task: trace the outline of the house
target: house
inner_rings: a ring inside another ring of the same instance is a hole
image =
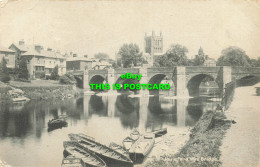
[[[15,67],[15,52],[11,50],[0,45],[0,63],[1,63],[3,58],[6,60],[7,64],[6,63],[7,67],[7,68],[11,68],[14,69]]]
[[[67,71],[78,70],[83,70],[92,69],[92,63],[93,61],[85,57],[77,57],[77,56],[75,53],[72,58],[68,59],[67,58],[66,65],[66,69]]]
[[[97,70],[107,69],[112,67],[112,64],[109,62],[112,62],[108,59],[100,59],[92,58],[91,60],[93,61],[92,65],[92,69]]]
[[[58,65],[58,75],[62,75],[66,73],[66,58],[61,55],[60,52],[56,52],[49,48],[46,50],[40,45],[39,44],[35,45],[25,45],[24,41],[20,40],[18,44],[16,43],[12,43],[9,48],[15,52],[15,56],[16,64],[17,68],[19,66],[19,62],[21,58],[26,58],[28,63],[27,65],[29,73],[31,79],[38,78],[43,78],[50,75],[55,66]]]
[[[207,58],[204,62],[203,66],[207,66],[212,67],[216,66],[216,60],[212,58]]]
[[[14,51],[15,55],[15,67],[19,67],[19,62],[22,54],[28,51],[28,46],[26,46],[24,41],[23,39],[21,40],[17,43],[12,43],[9,47],[10,50]]]

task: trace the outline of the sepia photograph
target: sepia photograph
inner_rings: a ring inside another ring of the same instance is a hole
[[[0,0],[0,167],[260,167],[260,50],[260,1],[255,0],[102,0]]]

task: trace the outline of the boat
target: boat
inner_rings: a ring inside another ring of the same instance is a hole
[[[87,167],[84,165],[84,161],[83,163],[82,159],[72,156],[74,155],[69,155],[71,156],[64,157],[62,161],[61,167]]]
[[[161,129],[155,130],[151,132],[151,133],[155,134],[155,138],[160,137],[165,134],[167,134],[167,128],[163,128]]]
[[[64,148],[64,157],[66,157],[72,155],[75,157],[79,158],[83,161],[83,165],[87,167],[106,167],[106,163],[99,157],[93,153],[89,151],[87,151],[81,148],[80,147],[77,142],[69,141],[65,141],[63,142]]]
[[[109,147],[118,152],[130,158],[129,155],[128,150],[127,150],[122,146],[113,142],[111,143],[110,143]]]
[[[130,137],[134,140],[136,141],[140,136],[140,132],[136,129],[132,129],[134,130],[130,133]]]
[[[84,134],[69,134],[69,138],[73,141],[74,141],[78,142],[81,147],[86,150],[94,153],[100,157],[107,165],[107,166],[120,167],[133,167],[133,163],[131,159],[128,157],[116,151],[111,148],[107,147],[107,146],[95,141],[93,138],[88,136]]]
[[[15,102],[22,102],[30,100],[29,99],[25,97],[19,97],[15,98],[12,98],[12,101]]]
[[[129,137],[126,137],[123,141],[123,147],[127,150],[129,150],[133,144],[134,144],[136,140],[135,140],[128,136]]]
[[[48,131],[52,131],[52,130],[64,127],[66,127],[68,123],[66,122],[66,118],[64,117],[58,117],[60,118],[49,120],[48,123]]]
[[[140,135],[140,133],[137,129],[133,129],[131,133],[130,132],[130,136],[126,137],[123,141],[123,147],[127,150],[131,149],[130,148],[135,142],[136,141],[139,139]]]
[[[138,164],[143,162],[152,149],[154,145],[155,141],[155,134],[151,133],[150,133],[140,136],[140,137],[131,147],[129,150],[129,154],[130,158],[133,162]]]

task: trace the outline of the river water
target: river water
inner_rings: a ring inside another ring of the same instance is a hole
[[[167,127],[171,133],[182,131],[185,132],[190,127],[194,126],[203,113],[207,111],[216,108],[216,103],[215,99],[210,99],[204,96],[193,98],[171,98],[161,95],[146,97],[130,97],[125,94],[115,96],[100,96],[94,95],[81,97],[76,99],[49,101],[30,101],[26,103],[8,104],[0,103],[0,159],[13,166],[60,166],[63,156],[63,141],[68,140],[68,133],[77,133],[82,132],[95,138],[99,141],[105,144],[112,142],[120,144],[125,137],[130,133],[133,128],[137,128],[142,132],[148,132],[152,130]],[[60,129],[48,131],[48,121],[60,115],[64,115],[68,116],[68,126]]]

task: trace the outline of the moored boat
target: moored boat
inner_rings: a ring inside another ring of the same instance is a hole
[[[85,163],[79,158],[73,156],[73,155],[69,155],[71,156],[64,157],[62,161],[61,167],[87,167],[83,164]]]
[[[163,128],[161,129],[155,130],[151,132],[151,133],[155,134],[155,138],[160,137],[165,134],[167,134],[167,128]]]
[[[130,158],[129,155],[128,151],[122,146],[112,142],[113,143],[110,143],[109,147],[118,152]]]
[[[120,167],[133,167],[133,163],[131,159],[124,155],[98,142],[97,142],[92,138],[86,135],[82,134],[69,134],[69,138],[73,141],[77,141],[81,147],[81,148],[86,150],[91,151],[97,155],[103,160],[104,160],[107,165],[107,166]]]
[[[128,136],[129,137],[126,137],[123,141],[123,147],[127,150],[129,150],[136,140],[135,140]]]
[[[99,157],[92,152],[88,151],[85,150],[81,148],[77,142],[70,141],[66,141],[62,144],[64,144],[64,157],[66,157],[70,155],[74,155],[73,156],[81,159],[86,167],[106,167],[106,163]]]
[[[52,131],[52,130],[64,127],[66,127],[68,123],[66,122],[66,118],[62,117],[58,117],[60,118],[49,120],[48,123],[48,131]]]
[[[132,161],[136,163],[142,163],[147,156],[149,154],[153,147],[155,142],[155,134],[149,133],[150,134],[145,134],[141,136],[140,137],[131,147],[129,150],[129,155]]]

